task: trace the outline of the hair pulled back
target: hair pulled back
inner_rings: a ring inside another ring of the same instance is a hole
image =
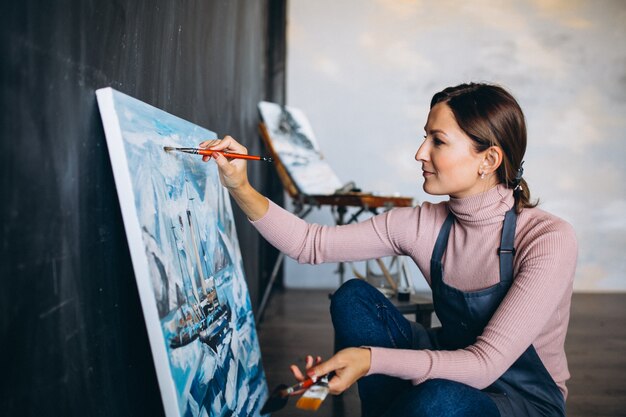
[[[503,160],[496,173],[499,182],[514,190],[516,212],[520,212],[524,208],[534,207],[538,204],[530,202],[530,192],[526,181],[521,178],[523,159],[526,150],[527,138],[527,133],[524,115],[519,105],[512,95],[500,86],[482,83],[469,83],[447,88],[435,94],[431,100],[430,109],[439,103],[446,103],[453,113],[459,127],[472,139],[476,152],[482,152],[493,146],[499,147],[503,152]]]

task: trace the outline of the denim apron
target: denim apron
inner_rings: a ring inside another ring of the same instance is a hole
[[[488,288],[477,291],[464,292],[449,286],[443,280],[442,258],[446,249],[450,230],[455,220],[454,214],[450,213],[442,226],[435,244],[430,264],[434,309],[443,326],[433,330],[430,336],[436,350],[452,350],[461,349],[473,344],[480,335],[505,296],[513,281],[513,258],[515,254],[514,243],[517,216],[514,209],[510,209],[505,215],[500,246],[497,250],[500,258],[500,282]],[[561,392],[541,361],[534,347],[530,345],[526,350],[500,378],[484,390],[495,402],[502,416],[565,416],[565,402]]]

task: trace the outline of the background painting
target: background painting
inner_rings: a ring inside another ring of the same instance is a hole
[[[333,170],[324,159],[307,117],[301,110],[268,102],[261,102],[258,107],[262,118],[272,139],[272,144],[281,161],[301,193],[309,195],[327,195],[332,194],[343,185]]]
[[[257,415],[268,394],[248,292],[228,194],[220,184],[215,163],[202,163],[198,156],[164,152],[163,146],[195,147],[199,142],[217,137],[214,133],[111,89],[97,90],[98,101],[104,126],[134,268],[164,404],[167,416],[242,416]]]

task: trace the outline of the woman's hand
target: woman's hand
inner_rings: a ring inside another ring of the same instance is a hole
[[[333,371],[336,373],[329,382],[329,389],[331,394],[340,394],[354,384],[357,380],[366,375],[370,368],[371,356],[371,352],[369,348],[347,348],[340,351],[327,361],[317,365],[306,372],[309,377],[320,377]]]
[[[293,364],[289,367],[294,376],[297,381],[301,382],[308,378],[300,369],[297,365]],[[305,371],[309,371],[315,364],[320,364],[322,362],[322,358],[318,355],[315,359],[315,363],[314,364],[314,359],[312,355],[307,355],[306,360],[305,367]],[[289,395],[293,396],[298,395],[303,393],[307,389],[301,389],[303,390],[296,391]]]
[[[237,189],[248,185],[248,181],[246,169],[246,161],[242,159],[235,159],[229,160],[220,153],[216,152],[209,156],[203,156],[203,161],[207,162],[210,158],[214,159],[218,167],[221,182],[223,186],[230,190]],[[217,151],[221,151],[234,153],[247,154],[247,149],[233,138],[227,135],[222,139],[211,140],[200,143],[199,147]]]
[[[247,165],[245,159],[235,159],[229,160],[218,152],[214,152],[211,156],[202,156],[205,162],[211,158],[214,159],[218,167],[220,179],[223,186],[227,188],[231,195],[250,220],[254,221],[259,219],[267,213],[269,206],[268,200],[256,191],[249,183],[246,170]],[[247,154],[247,149],[230,136],[226,136],[222,139],[213,140],[202,142],[199,147],[217,151]]]

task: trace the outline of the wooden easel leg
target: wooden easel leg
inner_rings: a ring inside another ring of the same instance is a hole
[[[281,251],[277,258],[274,266],[267,286],[266,287],[260,304],[256,322],[257,326],[261,323],[270,295],[273,289],[274,284],[278,275],[279,270],[285,255]]]

